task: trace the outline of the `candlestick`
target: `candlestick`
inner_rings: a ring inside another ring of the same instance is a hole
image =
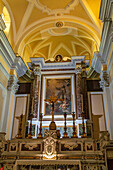
[[[40,131],[37,138],[42,138],[42,117],[43,113],[40,113]]]
[[[28,138],[32,138],[32,133],[31,135],[32,127],[32,121],[33,115],[30,115],[29,117],[30,121],[29,132],[27,139]]]
[[[64,127],[64,134],[63,138],[68,138],[67,133],[67,132],[66,119],[67,115],[65,110],[64,115],[65,122]]]
[[[73,120],[73,134],[72,138],[78,138],[77,134],[75,130],[76,130],[75,125],[75,112],[72,112]]]
[[[22,137],[22,126],[23,114],[21,114],[20,117],[16,117],[18,120],[19,118],[19,124],[18,133],[16,138],[19,139],[23,138]]]
[[[85,117],[84,112],[82,112],[82,125],[83,133],[82,138],[86,138],[87,137],[85,131],[85,130],[84,117],[84,115]]]

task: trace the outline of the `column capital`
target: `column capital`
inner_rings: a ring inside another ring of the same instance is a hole
[[[18,80],[15,76],[16,75],[11,75],[8,81],[8,86],[7,87],[8,91],[11,91],[15,94],[17,92],[19,85],[17,84]]]
[[[40,77],[41,75],[41,73],[40,66],[34,66],[33,71],[34,75]]]
[[[99,83],[100,83],[100,88],[104,89],[102,88],[107,87],[109,86],[109,76],[107,72],[108,71],[102,71],[100,76],[101,80]]]
[[[82,68],[81,67],[77,67],[76,69],[75,67],[75,73],[77,74],[81,74],[82,72]]]

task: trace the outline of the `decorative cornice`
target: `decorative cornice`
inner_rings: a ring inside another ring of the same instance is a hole
[[[11,46],[7,38],[2,30],[0,30],[0,45],[1,49],[0,53],[3,58],[10,68],[11,68],[12,64],[13,64],[16,57],[16,55],[15,55]]]
[[[31,58],[31,63],[30,63],[28,63],[28,65],[31,69],[32,64],[30,64],[32,63],[35,64],[36,65],[40,65],[41,71],[42,69],[45,70],[49,70],[47,69],[52,70],[53,68],[56,69],[65,69],[63,70],[67,69],[71,69],[69,68],[74,69],[75,69],[76,65],[76,64],[80,64],[82,60],[83,62],[85,58],[85,56],[73,56],[72,55],[71,60],[70,62],[60,62],[56,63],[58,62],[50,63],[45,63],[44,58]],[[86,62],[90,62],[88,61],[90,60],[86,61]]]
[[[10,69],[15,69],[15,70],[17,73],[18,77],[19,77],[23,76],[28,69],[24,62],[20,56],[16,56],[7,38],[2,30],[0,30],[0,43],[1,49],[0,53],[2,57],[5,61],[7,65],[8,65]]]
[[[0,30],[5,30],[6,26],[4,21],[1,15],[0,16]]]
[[[43,165],[79,165],[80,163],[80,161],[78,160],[68,160],[68,161],[64,159],[65,160],[45,160],[47,161],[43,160],[29,160],[31,161],[27,160],[16,160],[16,165],[40,165],[38,164]]]
[[[17,73],[18,77],[20,77],[24,75],[28,69],[24,62],[20,56],[16,56],[16,57],[11,69],[15,69],[15,70]]]
[[[7,86],[8,91],[13,91],[11,92],[15,94],[17,92],[19,85],[17,84],[18,80],[16,77],[17,76],[11,75],[8,82],[8,88]]]
[[[90,68],[87,73],[87,78],[98,78],[99,77],[99,73],[98,73],[93,69],[95,68],[90,67]]]
[[[100,52],[95,52],[93,57],[91,67],[95,69],[94,70],[98,73],[102,72],[101,71],[101,66],[102,68],[101,60],[100,62],[101,57],[99,53]]]

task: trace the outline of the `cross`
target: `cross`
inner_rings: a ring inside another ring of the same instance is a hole
[[[55,96],[55,92],[53,92],[52,96],[49,96],[49,99],[45,99],[44,101],[49,102],[47,103],[51,104],[52,110],[52,122],[54,122],[54,105],[58,103],[58,101],[63,101],[63,99],[58,99],[58,96]]]

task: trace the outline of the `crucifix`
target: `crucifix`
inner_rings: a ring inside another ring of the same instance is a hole
[[[52,122],[51,122],[49,127],[51,131],[52,130],[56,130],[56,125],[54,121],[54,105],[58,103],[58,101],[63,101],[63,99],[58,99],[58,96],[55,96],[55,92],[53,92],[52,96],[49,96],[49,99],[45,99],[44,101],[47,101],[45,102],[51,104],[52,110]]]

